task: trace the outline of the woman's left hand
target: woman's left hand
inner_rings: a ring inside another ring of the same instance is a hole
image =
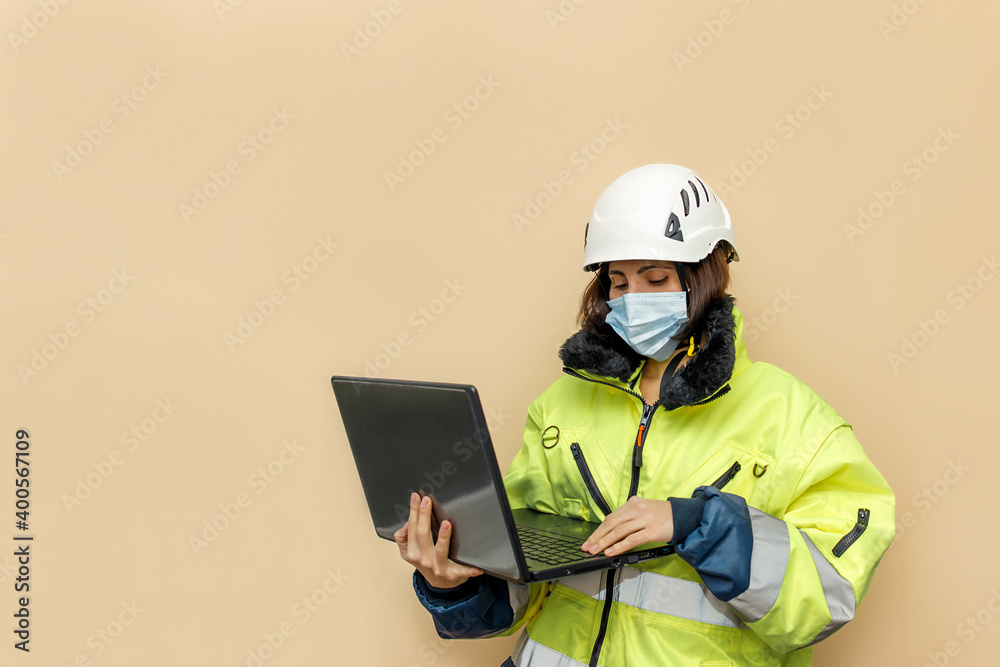
[[[672,508],[669,501],[632,497],[623,505],[606,517],[599,527],[581,547],[594,556],[602,551],[609,556],[619,554],[646,543],[655,542],[668,542],[672,539],[674,530]]]

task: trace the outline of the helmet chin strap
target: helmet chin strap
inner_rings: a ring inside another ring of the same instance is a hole
[[[607,267],[603,262],[595,270],[599,285],[603,291],[603,295],[606,300],[610,300],[610,278],[607,272]]]
[[[678,354],[677,352],[681,352],[685,348],[681,347],[675,354],[666,367],[664,371],[663,377],[672,377],[683,359],[689,355],[685,354]]]
[[[671,365],[668,369],[672,375],[678,364],[684,357],[693,357],[700,349],[698,342],[700,332],[696,331],[689,337],[688,348],[686,354],[679,355],[672,361]],[[688,269],[682,262],[674,262],[675,270],[682,289],[686,293],[688,308],[688,314],[690,315],[691,302],[690,295],[690,288],[687,281],[686,276]]]

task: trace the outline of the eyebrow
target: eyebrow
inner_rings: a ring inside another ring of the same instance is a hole
[[[644,265],[637,270],[636,274],[641,274],[648,270],[653,269],[673,270],[673,267],[669,266],[659,265]],[[622,271],[618,270],[610,270],[608,275],[615,274],[624,276],[625,275]]]

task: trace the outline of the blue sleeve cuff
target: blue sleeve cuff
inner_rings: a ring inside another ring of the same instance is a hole
[[[753,548],[753,533],[749,510],[743,497],[721,492],[711,486],[702,486],[695,493],[696,497],[700,492],[705,497],[700,524],[685,537],[676,547],[676,553],[696,569],[706,586],[719,600],[728,601],[749,589],[751,556]]]
[[[482,591],[481,577],[471,577],[457,587],[449,588],[438,588],[431,586],[419,571],[414,570],[414,586],[418,596],[441,603],[443,607],[450,606],[444,603],[454,604],[467,601]]]
[[[514,612],[510,605],[507,581],[486,574],[471,578],[459,586],[452,589],[439,589],[432,587],[418,571],[414,571],[413,585],[419,601],[431,613],[438,635],[447,639],[473,638],[485,636],[507,629],[513,624]]]
[[[697,489],[691,498],[668,497],[672,507],[674,530],[670,543],[675,545],[681,543],[700,525],[705,506],[708,499],[707,494]]]

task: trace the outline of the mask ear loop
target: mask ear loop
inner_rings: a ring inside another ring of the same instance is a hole
[[[682,262],[673,262],[674,268],[683,291],[686,293],[688,304],[690,308],[690,291],[685,276],[687,270]]]

